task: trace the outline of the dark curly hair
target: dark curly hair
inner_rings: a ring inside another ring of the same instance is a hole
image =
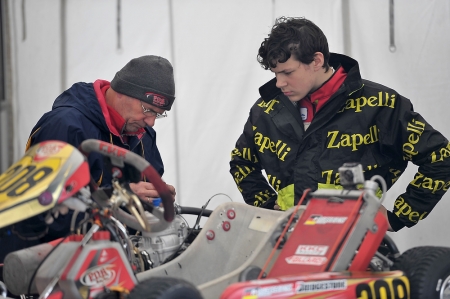
[[[293,54],[296,59],[305,64],[310,64],[314,59],[314,53],[321,52],[324,57],[324,67],[327,72],[329,68],[328,62],[330,55],[327,39],[321,29],[311,21],[304,18],[284,17],[279,17],[275,22],[268,37],[262,42],[258,52],[257,59],[263,68],[267,70],[271,68],[275,68],[278,62],[285,63]]]

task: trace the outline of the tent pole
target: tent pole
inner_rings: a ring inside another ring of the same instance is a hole
[[[350,6],[349,1],[351,0],[342,0],[342,14],[343,36],[343,53],[346,55],[351,57],[351,36],[350,15]]]
[[[61,79],[60,84],[61,92],[63,92],[67,87],[66,83],[67,77],[66,71],[67,69],[67,57],[66,29],[66,21],[67,17],[66,14],[67,0],[61,0],[60,13],[60,46],[61,52],[60,59],[60,77]]]

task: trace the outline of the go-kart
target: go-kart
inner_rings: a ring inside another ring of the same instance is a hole
[[[236,203],[227,203],[215,209],[197,237],[184,253],[168,263],[154,269],[136,274],[140,282],[129,295],[139,294],[141,298],[234,299],[277,298],[419,298],[423,299],[450,298],[450,248],[427,246],[412,248],[401,254],[390,237],[386,234],[388,226],[386,218],[379,210],[383,198],[378,191],[386,195],[386,185],[382,177],[376,176],[365,182],[361,165],[349,163],[340,168],[341,190],[320,190],[313,192],[306,190],[298,205],[285,212],[271,211]],[[160,297],[145,294],[159,294]]]
[[[430,246],[413,248],[400,255],[394,243],[386,234],[388,225],[385,218],[378,210],[382,200],[377,195],[379,181],[384,195],[386,190],[384,182],[380,176],[364,182],[361,168],[356,165],[344,165],[339,174],[344,190],[320,190],[313,192],[306,190],[298,205],[285,212],[268,210],[232,202],[223,204],[216,208],[191,243],[178,255],[180,247],[170,253],[159,250],[139,252],[147,246],[144,241],[128,234],[127,227],[150,234],[168,229],[176,216],[171,197],[157,174],[145,160],[127,151],[96,140],[86,140],[80,147],[80,152],[65,143],[51,141],[36,145],[17,163],[0,176],[0,228],[45,212],[49,221],[60,213],[66,213],[68,209],[86,213],[90,226],[84,234],[74,233],[63,239],[10,253],[5,260],[3,270],[6,285],[0,284],[1,295],[6,298],[6,287],[14,294],[39,294],[39,298],[149,298],[153,299],[272,298],[449,298],[450,264],[450,249]],[[99,188],[90,178],[85,156],[92,152],[104,155],[114,175],[112,189]],[[127,183],[141,179],[141,173],[154,184],[163,199],[163,208],[159,209],[142,201],[127,188]],[[166,238],[154,238],[156,243],[175,238],[173,234]],[[177,234],[184,235],[184,230],[176,227]]]
[[[181,215],[186,214],[209,216],[210,210],[174,205],[172,196],[159,175],[147,161],[134,153],[97,140],[85,140],[78,150],[69,144],[59,141],[45,141],[29,149],[22,159],[10,167],[0,178],[0,229],[37,215],[45,215],[45,220],[49,225],[59,214],[66,214],[69,210],[86,214],[81,224],[73,221],[70,235],[66,237],[11,253],[6,256],[2,270],[5,283],[0,282],[0,298],[7,296],[7,289],[12,295],[37,294],[42,298],[115,298],[128,293],[138,283],[135,274],[158,266],[178,256],[195,237],[200,229],[195,227],[191,229]],[[92,153],[101,154],[104,158],[105,167],[113,173],[112,187],[100,188],[90,177],[87,157]],[[140,181],[143,176],[153,184],[161,197],[162,208],[141,200],[130,189],[128,183]],[[137,233],[130,236],[129,229]]]

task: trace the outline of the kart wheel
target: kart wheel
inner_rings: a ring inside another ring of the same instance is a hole
[[[200,293],[195,286],[188,282],[178,278],[170,277],[155,277],[142,281],[132,289],[127,299],[203,299]]]
[[[402,270],[408,278],[410,283],[411,295],[411,299],[450,299],[450,248],[442,247],[424,246],[410,249],[403,253],[394,263],[392,270]]]
[[[118,299],[122,298],[120,292],[111,291],[107,290],[107,291],[102,292],[96,296],[95,295],[95,299]]]

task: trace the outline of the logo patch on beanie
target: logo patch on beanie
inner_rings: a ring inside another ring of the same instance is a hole
[[[145,93],[146,96],[149,101],[148,102],[153,105],[159,107],[164,107],[168,105],[169,103],[168,99],[160,95],[153,93]]]

